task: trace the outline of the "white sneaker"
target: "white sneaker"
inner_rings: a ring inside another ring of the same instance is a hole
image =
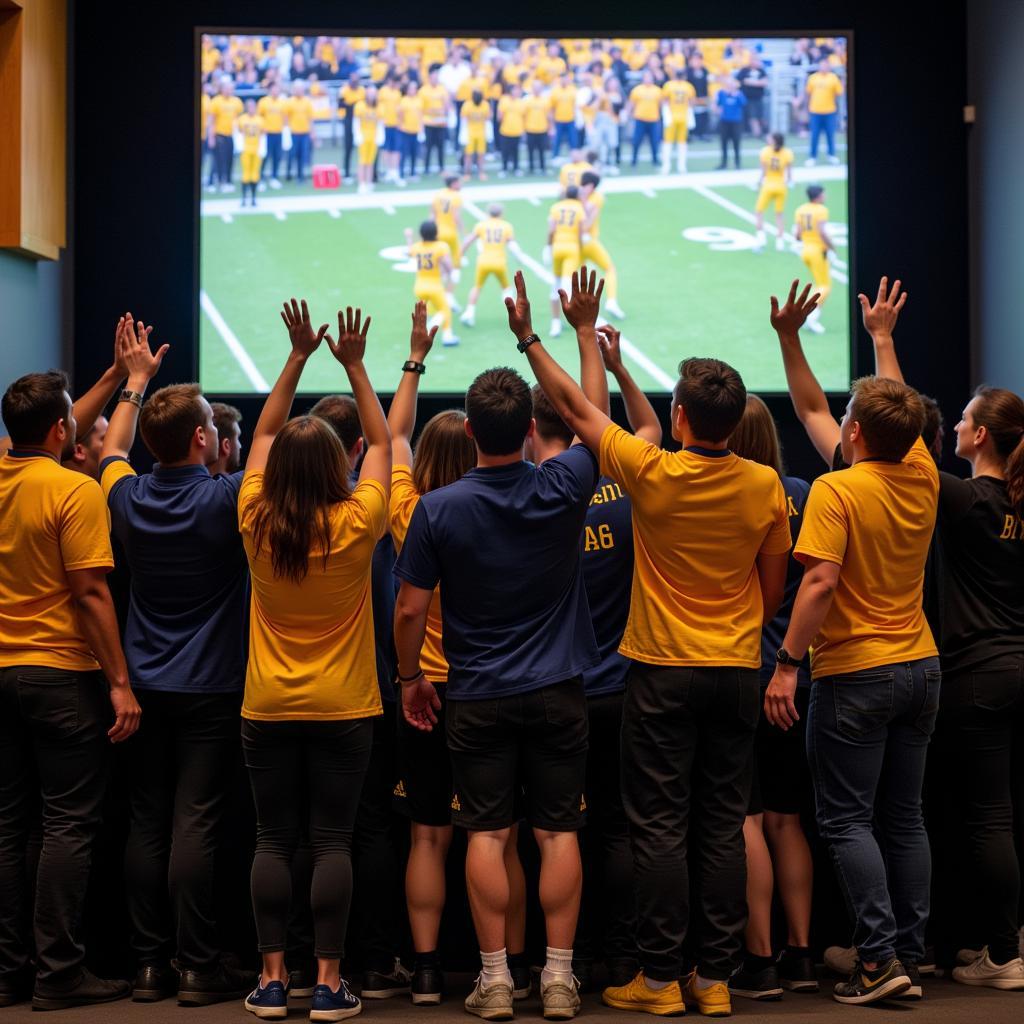
[[[829,156],[829,163],[832,165],[840,165],[840,159],[836,156]]]
[[[956,955],[956,965],[968,965],[973,963],[986,953],[986,949],[973,949],[965,948],[959,950]]]
[[[777,237],[775,244],[775,250],[780,252],[785,250],[785,242],[781,237]]]
[[[816,166],[816,158],[808,158],[805,162],[805,166],[811,167]]]
[[[833,946],[826,948],[824,954],[824,963],[833,972],[842,976],[849,976],[855,969],[859,959],[858,952],[855,947],[846,947]]]
[[[407,183],[404,178],[399,178],[394,182],[400,187],[406,187]]]
[[[558,337],[562,332],[562,322],[556,319],[552,321],[549,333],[551,337]]]
[[[461,312],[463,307],[461,305],[452,295],[449,300],[449,303],[453,312],[457,313]]]
[[[805,325],[808,330],[815,334],[819,335],[825,333],[826,329],[820,321],[814,320],[816,321],[808,321]]]
[[[257,186],[257,192],[265,192],[267,187],[265,182],[261,180]]]
[[[609,299],[605,304],[606,311],[619,319],[624,319],[626,315],[615,299]]]
[[[578,979],[571,977],[569,984],[559,981],[554,981],[547,984],[541,984],[541,994],[543,1010],[543,1017],[548,1020],[571,1020],[579,1013],[581,1004]]]
[[[485,1020],[512,1020],[514,1015],[512,992],[511,985],[500,983],[490,985],[485,988],[478,976],[473,990],[466,999],[464,1005],[466,1011]]]
[[[222,193],[229,193],[234,192],[235,188],[234,183],[223,183],[220,189]]]
[[[276,178],[270,178],[270,187],[276,190],[282,188],[282,184],[280,180]]]
[[[470,327],[475,326],[475,310],[467,309],[460,318],[460,323]]]
[[[751,251],[756,254],[762,254],[765,250],[765,246],[762,244],[758,244],[753,247]]]
[[[442,335],[442,346],[451,347],[458,345],[460,339],[449,330]]]
[[[987,987],[1004,990],[1024,990],[1024,961],[1019,957],[1003,965],[997,965],[992,962],[986,948],[976,960],[967,966],[954,967],[952,974],[955,981],[967,985]]]

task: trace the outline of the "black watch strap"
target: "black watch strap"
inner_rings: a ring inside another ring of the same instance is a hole
[[[536,333],[531,333],[531,334],[519,341],[517,347],[520,353],[525,353],[528,348],[533,344],[541,340]]]
[[[425,373],[426,368],[424,363],[412,360],[408,360],[403,364],[402,369],[403,372],[414,372],[421,375]]]
[[[778,648],[776,655],[776,662],[780,665],[797,665],[800,659],[796,658],[787,651],[785,647]]]

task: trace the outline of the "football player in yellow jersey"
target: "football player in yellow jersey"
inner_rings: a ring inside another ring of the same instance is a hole
[[[502,219],[503,207],[495,202],[488,209],[488,218],[477,223],[462,242],[463,250],[478,242],[479,246],[474,284],[469,294],[466,309],[459,321],[468,326],[475,326],[475,308],[481,288],[489,276],[494,275],[501,286],[503,297],[512,294],[509,284],[507,257],[507,250],[519,251],[514,239],[514,231],[511,224]]]
[[[811,273],[815,291],[819,294],[817,304],[807,319],[806,325],[813,333],[822,334],[826,328],[820,323],[820,310],[831,290],[831,280],[829,266],[829,253],[836,251],[826,229],[828,211],[824,204],[824,187],[813,183],[807,187],[808,202],[799,206],[795,212],[794,236],[803,244],[801,257]]]
[[[465,128],[465,141],[463,155],[463,169],[466,176],[470,175],[473,162],[475,161],[478,180],[485,181],[486,175],[483,168],[484,158],[487,148],[487,128],[492,116],[491,104],[485,99],[482,91],[478,89],[472,92],[470,98],[462,104],[461,118]]]
[[[580,187],[582,176],[585,172],[594,170],[591,162],[585,158],[581,150],[575,149],[570,152],[570,161],[562,166],[559,176],[559,186],[563,194],[571,187]]]
[[[551,295],[552,320],[550,336],[555,337],[561,333],[561,306],[558,292],[559,288],[568,290],[571,286],[572,274],[579,269],[581,262],[582,232],[587,213],[579,199],[579,189],[575,184],[566,189],[564,198],[555,202],[551,208],[548,220],[548,241],[543,256],[544,262],[552,266],[555,279]]]
[[[626,315],[617,301],[617,272],[610,255],[599,239],[601,217],[605,201],[605,195],[596,191],[601,178],[595,171],[588,171],[583,173],[579,190],[579,198],[586,212],[586,218],[582,231],[581,263],[588,265],[595,265],[604,272],[605,284],[605,310],[621,320]]]
[[[763,215],[770,202],[774,202],[776,223],[776,251],[783,251],[785,243],[784,209],[789,187],[792,183],[792,167],[794,156],[791,150],[784,145],[784,136],[780,133],[772,133],[772,144],[762,148],[760,155],[761,174],[759,194],[755,206],[757,242],[754,252],[764,251],[765,243],[765,234],[763,226]]]
[[[442,345],[455,346],[459,339],[452,333],[452,312],[450,303],[448,282],[452,268],[449,246],[437,238],[437,226],[433,220],[426,220],[419,227],[420,241],[415,242],[411,228],[405,231],[409,255],[416,265],[416,276],[414,284],[415,299],[426,302],[433,321],[440,318]]]
[[[648,70],[643,72],[641,84],[634,87],[629,94],[628,114],[633,120],[632,155],[631,166],[636,166],[640,146],[643,140],[647,139],[650,147],[652,164],[658,165],[659,161],[661,126],[661,109],[662,93],[661,88],[654,84],[653,74]]]
[[[384,83],[378,91],[377,103],[380,120],[384,127],[384,140],[383,144],[385,179],[396,184],[399,180],[399,163],[401,147],[398,125],[398,108],[402,97],[397,78],[389,72],[385,77]]]
[[[264,166],[270,175],[270,188],[280,189],[279,171],[282,154],[282,136],[287,110],[287,98],[282,95],[280,84],[275,80],[269,87],[267,94],[260,98],[257,104],[257,113],[263,119],[266,136],[267,157]]]
[[[372,85],[366,89],[365,99],[358,100],[353,109],[353,116],[358,146],[358,167],[357,171],[358,183],[357,192],[367,193],[373,190],[374,172],[378,149],[378,127],[381,115],[378,104],[378,90]]]
[[[457,174],[447,174],[444,179],[445,187],[434,196],[431,205],[432,218],[437,228],[437,239],[449,246],[452,268],[451,279],[453,283],[458,283],[461,263],[460,237],[462,232],[461,210],[463,201],[461,191],[461,177]]]
[[[662,173],[667,174],[671,173],[672,151],[674,145],[677,159],[677,166],[679,173],[685,173],[687,169],[687,154],[689,123],[691,115],[691,102],[696,99],[696,90],[687,78],[685,67],[677,67],[673,73],[673,77],[662,86],[666,115],[665,119],[662,155]]]
[[[238,118],[237,129],[243,140],[242,150],[240,158],[242,189],[242,207],[246,206],[246,195],[250,196],[249,205],[255,207],[257,186],[259,182],[262,159],[260,150],[264,132],[264,119],[258,115],[256,99],[250,98],[245,101],[245,112]]]

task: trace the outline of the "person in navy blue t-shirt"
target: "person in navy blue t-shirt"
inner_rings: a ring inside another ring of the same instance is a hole
[[[574,445],[538,467],[523,460],[523,444],[534,435],[531,391],[518,372],[502,368],[481,373],[466,393],[467,430],[477,445],[478,465],[457,482],[421,496],[395,569],[402,582],[397,604],[395,634],[405,717],[414,726],[430,729],[440,702],[418,665],[432,591],[440,583],[444,652],[449,664],[446,723],[455,790],[453,822],[468,828],[467,880],[484,969],[465,1009],[480,1016],[512,1014],[512,989],[505,948],[505,917],[510,897],[502,854],[514,821],[517,783],[525,784],[526,814],[541,849],[541,882],[549,948],[540,986],[546,1012],[567,1018],[579,1011],[579,995],[572,974],[572,948],[580,899],[581,867],[576,832],[582,824],[588,721],[581,675],[599,662],[581,568],[581,536],[598,475],[596,460],[583,445]],[[591,289],[562,302],[568,321],[589,344],[581,344],[583,378],[604,375],[594,329],[600,296]],[[532,333],[529,305],[523,298],[509,310],[510,325],[524,343]]]
[[[603,949],[610,985],[626,984],[637,974],[635,897],[633,887],[633,859],[621,794],[619,745],[626,677],[630,662],[618,650],[628,617],[633,573],[633,539],[630,497],[611,478],[601,476],[589,504],[583,536],[583,573],[601,662],[584,673],[589,731],[586,783],[587,823],[581,835],[583,867],[583,893],[574,949],[574,971],[584,991],[592,986],[595,951]],[[609,323],[597,328],[604,366],[617,379],[632,432],[652,443],[661,445],[662,429],[655,410],[622,362],[619,332]],[[535,429],[530,455],[538,465],[570,447],[573,435],[538,385],[533,388]],[[585,379],[582,388],[590,401],[602,408],[609,409],[607,381],[603,374],[597,389]]]
[[[132,576],[123,647],[143,714],[138,741],[131,745],[131,828],[125,854],[125,874],[131,924],[131,944],[140,964],[133,994],[137,1000],[156,1000],[176,992],[181,1004],[206,1004],[245,996],[254,977],[222,964],[215,919],[213,882],[217,835],[227,804],[239,750],[239,714],[246,667],[248,569],[238,530],[237,500],[242,474],[211,476],[207,468],[218,459],[218,435],[209,403],[194,383],[161,388],[143,406],[143,394],[159,367],[166,346],[153,355],[142,323],[137,334],[128,316],[122,341],[133,356],[127,386],[111,417],[101,453],[100,482],[108,502],[112,531],[124,552]],[[137,426],[157,463],[151,473],[137,475],[128,461]],[[171,966],[172,956],[180,962],[181,978]]]
[[[727,157],[729,145],[733,147],[735,168],[740,168],[740,145],[744,120],[744,111],[747,101],[735,78],[730,77],[717,96],[716,101],[719,117],[719,129],[721,144],[721,161],[717,169],[725,169],[727,165]]]

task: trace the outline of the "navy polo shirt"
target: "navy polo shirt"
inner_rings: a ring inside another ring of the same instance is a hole
[[[747,101],[742,93],[730,94],[724,91],[718,93],[717,104],[719,109],[721,122],[732,123],[743,122],[743,109]]]
[[[124,648],[132,684],[136,689],[199,693],[241,692],[246,674],[248,619],[248,567],[238,528],[237,503],[242,473],[212,477],[204,466],[155,467],[151,473],[137,476],[124,458],[109,458],[101,465],[101,482],[109,504],[112,531],[125,553],[131,576],[128,613],[124,633]]]
[[[503,466],[471,469],[461,480],[420,497],[395,569],[399,578],[427,591],[440,584],[444,652],[449,664],[448,699],[485,699],[528,692],[581,675],[599,661],[581,567],[581,535],[598,476],[596,458],[580,444],[538,466],[522,461]]]

